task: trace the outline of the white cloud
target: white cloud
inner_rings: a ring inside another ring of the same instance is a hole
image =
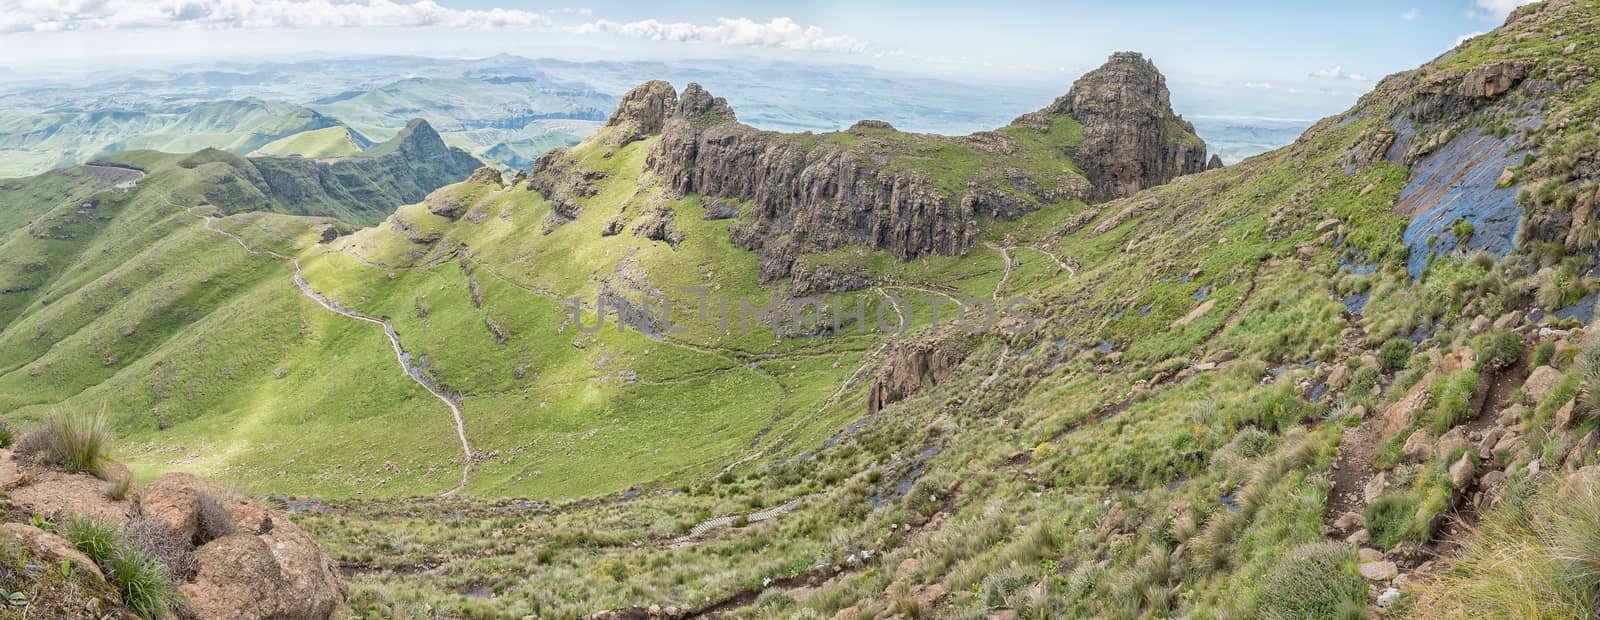
[[[1492,22],[1503,22],[1511,12],[1521,6],[1533,3],[1539,0],[1474,0],[1474,8],[1467,10],[1467,15],[1472,18]]]
[[[1416,21],[1421,18],[1421,10],[1414,8],[1412,8],[1405,11],[1401,14],[1401,18],[1405,21]]]
[[[469,30],[520,30],[614,35],[647,40],[779,48],[792,50],[861,52],[867,49],[867,42],[851,37],[825,34],[820,27],[803,25],[786,16],[760,23],[746,18],[719,18],[710,24],[647,20],[623,23],[600,19],[574,25],[557,24],[553,16],[592,17],[592,9],[581,7],[556,8],[547,13],[501,8],[474,10],[445,8],[433,0],[404,1],[388,0],[0,0],[0,33],[133,29],[323,29],[346,28],[435,28]]]
[[[746,18],[719,18],[711,25],[680,22],[663,22],[653,19],[623,23],[603,19],[568,29],[580,33],[604,33],[653,41],[706,42],[728,45],[783,48],[792,50],[861,52],[866,49],[868,43],[852,37],[824,34],[821,28],[814,26],[803,26],[788,17],[779,17],[763,24]]]
[[[1278,87],[1271,83],[1263,82],[1248,81],[1243,84],[1245,88],[1269,90],[1276,90]]]
[[[1348,73],[1343,70],[1342,66],[1337,65],[1327,69],[1318,70],[1311,72],[1308,77],[1316,79],[1348,80],[1353,81],[1366,81],[1370,78],[1360,73]]]
[[[1480,36],[1487,33],[1481,31],[1478,31],[1463,35],[1458,38],[1452,48],[1456,47],[1469,40],[1478,36]]]
[[[551,26],[551,18],[541,13],[510,9],[465,10],[445,8],[432,0],[403,3],[385,0],[0,0],[0,33],[149,28],[192,28],[215,29],[246,28],[352,28],[417,27],[497,29],[528,29]]]

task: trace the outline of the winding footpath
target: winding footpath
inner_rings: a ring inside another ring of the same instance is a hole
[[[388,339],[401,369],[408,377],[446,405],[451,412],[456,432],[462,451],[462,473],[458,485],[442,493],[441,497],[452,497],[467,485],[473,462],[473,451],[465,431],[462,410],[458,403],[423,374],[422,368],[410,365],[410,355],[405,351],[397,332],[388,320],[370,316],[342,306],[313,290],[303,276],[302,265],[298,258],[286,255],[270,250],[253,248],[235,233],[215,227],[217,217],[196,212],[199,207],[184,207],[173,202],[169,196],[162,196],[163,200],[170,206],[181,209],[190,216],[202,219],[204,230],[230,238],[249,254],[265,256],[290,262],[294,268],[293,281],[297,289],[306,297],[324,309],[348,318],[381,326]]]

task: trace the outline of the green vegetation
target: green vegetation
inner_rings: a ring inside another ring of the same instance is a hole
[[[123,604],[144,618],[163,618],[186,602],[178,591],[166,567],[148,552],[133,545],[115,525],[90,519],[71,519],[57,526],[58,533],[97,564],[122,595]]]
[[[1408,364],[1414,348],[1410,342],[1402,339],[1390,339],[1383,344],[1378,353],[1380,362],[1385,370],[1396,370],[1405,368]]]
[[[1355,570],[1356,554],[1351,547],[1328,543],[1309,543],[1298,547],[1280,557],[1277,563],[1267,574],[1261,587],[1271,595],[1264,599],[1260,611],[1261,617],[1278,620],[1309,618],[1365,618],[1366,583]]]
[[[42,452],[36,456],[40,461],[65,468],[71,471],[99,473],[107,458],[106,452],[112,440],[104,407],[92,414],[86,415],[64,409],[57,409],[48,416],[42,429],[45,439]]]

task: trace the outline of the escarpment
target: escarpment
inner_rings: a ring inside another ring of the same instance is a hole
[[[1106,64],[1076,81],[1070,91],[1047,108],[1017,121],[1036,122],[1039,115],[1068,115],[1082,125],[1083,140],[1073,154],[1094,186],[1094,195],[1098,198],[1126,197],[1144,189],[1165,183],[1176,177],[1207,170],[1206,143],[1195,134],[1194,126],[1173,113],[1164,77],[1150,60],[1135,52],[1119,52],[1112,55]]]
[[[1087,75],[1056,103],[997,130],[953,137],[903,132],[882,121],[861,121],[845,131],[823,134],[783,134],[743,125],[727,102],[692,82],[679,94],[666,82],[650,81],[628,92],[598,139],[613,152],[658,135],[646,148],[644,182],[657,183],[673,196],[697,196],[721,216],[740,214],[730,233],[733,244],[758,253],[763,283],[790,278],[800,257],[854,246],[885,251],[901,260],[961,255],[979,243],[981,221],[1011,219],[1061,201],[1119,197],[1207,167],[1205,146],[1189,125],[1171,113],[1165,82],[1154,65],[1135,54],[1118,54],[1103,68]],[[577,218],[592,193],[593,175],[560,148],[541,157],[531,172],[528,188],[545,194],[553,204],[546,231]],[[621,231],[619,221],[601,233],[609,236]]]

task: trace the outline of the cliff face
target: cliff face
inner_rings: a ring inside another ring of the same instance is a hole
[[[1094,186],[1096,198],[1126,197],[1143,189],[1166,183],[1179,176],[1207,170],[1206,145],[1195,133],[1192,125],[1173,113],[1164,78],[1152,62],[1135,52],[1119,52],[1112,55],[1106,64],[1076,81],[1069,92],[1039,114],[1066,114],[1083,126],[1083,140],[1073,155]]]
[[[928,255],[959,255],[978,242],[978,216],[1015,217],[1049,201],[1088,197],[1088,185],[1062,154],[1024,154],[1012,137],[994,132],[954,138],[902,133],[882,122],[864,121],[845,132],[820,136],[783,134],[761,131],[738,123],[725,101],[690,83],[662,125],[661,138],[647,155],[646,167],[669,191],[750,203],[745,218],[732,230],[734,244],[761,253],[761,277],[766,282],[790,276],[800,255],[857,245],[886,250],[905,261]],[[637,117],[612,118],[619,130],[653,125],[655,105],[645,105]],[[927,164],[931,156],[984,162],[954,171]],[[624,100],[648,99],[642,93]]]
[[[673,195],[697,195],[720,204],[744,203],[743,218],[731,229],[734,244],[760,253],[762,281],[790,278],[800,257],[853,245],[884,250],[905,261],[931,255],[960,255],[979,242],[979,220],[1014,218],[1053,202],[1122,196],[1206,168],[1205,147],[1189,125],[1171,113],[1164,81],[1152,64],[1135,54],[1119,54],[1105,67],[1084,77],[1065,98],[1002,129],[957,137],[904,133],[880,121],[863,121],[843,132],[818,135],[769,133],[739,123],[726,101],[691,83],[679,94],[667,82],[649,81],[625,95],[599,139],[617,149],[659,133],[646,156],[645,172]],[[562,149],[542,156],[531,171],[529,188],[544,193],[557,206],[546,224],[547,232],[577,216],[591,180]]]

